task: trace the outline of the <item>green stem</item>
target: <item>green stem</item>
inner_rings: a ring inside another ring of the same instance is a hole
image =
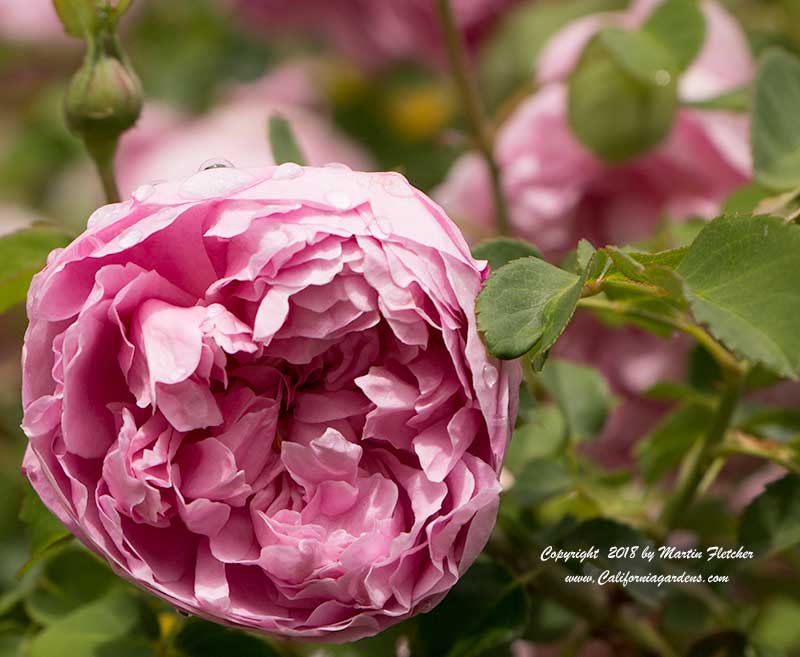
[[[733,431],[728,433],[724,442],[718,449],[718,455],[727,456],[734,454],[740,454],[768,460],[781,466],[793,473],[800,474],[800,461],[794,449],[786,445],[769,440],[757,438],[738,431]]]
[[[499,168],[494,157],[492,133],[467,54],[462,35],[456,24],[449,0],[436,0],[441,28],[445,38],[449,61],[471,134],[476,146],[486,163],[490,176],[497,228],[501,235],[510,235],[509,213],[502,187]]]
[[[732,354],[701,327],[681,318],[671,317],[641,309],[622,302],[596,298],[589,296],[581,299],[577,306],[581,308],[603,312],[608,312],[632,319],[637,319],[662,326],[666,328],[684,333],[692,337],[708,351],[724,371],[735,378],[740,378],[743,371],[743,366]]]
[[[114,172],[114,156],[116,152],[117,139],[97,139],[97,140],[86,138],[85,143],[88,152],[94,162],[101,181],[106,199],[109,204],[120,202],[120,196],[117,185]]]
[[[711,424],[698,449],[690,453],[676,485],[675,492],[666,503],[659,519],[659,525],[666,534],[673,528],[694,500],[708,468],[714,459],[715,453],[724,438],[743,390],[743,376],[736,376],[727,381]]]

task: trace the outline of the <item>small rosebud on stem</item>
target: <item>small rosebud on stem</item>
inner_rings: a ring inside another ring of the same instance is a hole
[[[142,109],[142,91],[140,82],[122,50],[116,34],[116,25],[121,14],[127,6],[106,4],[95,9],[96,13],[90,20],[84,20],[78,35],[65,18],[65,9],[62,2],[60,15],[70,33],[81,36],[86,40],[87,48],[82,66],[73,77],[66,92],[64,105],[66,120],[71,131],[83,141],[98,170],[108,202],[119,202],[119,195],[114,176],[113,161],[120,136],[136,123]]]

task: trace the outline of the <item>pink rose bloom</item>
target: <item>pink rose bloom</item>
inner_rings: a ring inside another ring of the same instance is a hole
[[[659,2],[651,0],[635,0],[627,11],[593,14],[573,22],[550,39],[537,63],[538,91],[519,106],[497,135],[496,150],[515,233],[532,241],[550,258],[559,259],[583,237],[597,245],[620,244],[650,236],[665,215],[679,219],[696,215],[713,216],[729,193],[747,180],[751,173],[747,117],[729,112],[680,109],[671,135],[652,152],[616,167],[600,161],[579,142],[568,127],[566,79],[576,64],[583,48],[598,30],[611,24],[631,29],[642,23]],[[589,316],[580,316],[562,337],[554,353],[596,366],[605,374],[622,403],[613,412],[600,439],[588,449],[610,465],[629,464],[631,443],[651,428],[663,411],[665,405],[636,398],[657,380],[683,377],[686,361],[686,342],[679,340],[667,343],[638,329],[611,330]],[[701,6],[706,20],[706,39],[701,52],[680,80],[679,91],[682,99],[697,100],[713,97],[751,81],[754,66],[747,42],[735,20],[714,2],[704,1]],[[438,199],[457,219],[492,226],[493,208],[488,177],[481,157],[470,153],[460,159],[436,194]]]
[[[497,134],[496,151],[515,232],[537,244],[546,255],[559,258],[584,237],[597,245],[626,243],[650,235],[664,215],[679,219],[691,216],[713,216],[729,193],[748,179],[751,172],[747,118],[744,114],[683,108],[678,112],[672,134],[651,152],[615,167],[599,160],[572,135],[568,124],[566,79],[574,67],[584,46],[599,29],[613,24],[628,28],[638,26],[659,2],[636,0],[627,11],[596,14],[577,20],[556,34],[545,47],[536,67],[540,89],[519,106]],[[710,98],[745,85],[753,76],[753,63],[746,39],[733,18],[719,4],[706,0],[701,5],[706,21],[706,39],[701,52],[679,82],[680,98],[693,101]],[[470,153],[457,162],[436,196],[455,217],[483,225],[492,224],[493,210],[488,177],[482,159]]]
[[[309,0],[294,3],[281,0],[234,0],[247,19],[262,24],[266,29],[281,33],[287,28],[322,35],[342,51],[363,65],[372,68],[403,59],[426,60],[444,60],[444,46],[434,0]],[[503,11],[517,0],[451,0],[455,18],[469,46],[476,45]]]
[[[194,173],[203,162],[215,158],[229,161],[240,168],[261,167],[274,164],[268,138],[268,118],[279,114],[290,122],[299,145],[309,163],[316,166],[338,161],[359,170],[370,170],[371,163],[367,155],[352,142],[337,134],[325,115],[314,81],[314,72],[310,62],[297,62],[282,67],[259,81],[235,88],[227,98],[207,114],[198,118],[187,117],[167,106],[148,103],[137,125],[123,136],[116,158],[117,174],[121,192],[127,195],[139,186],[157,180],[184,177]]]
[[[53,6],[52,0],[1,0],[0,5],[0,39],[16,42],[33,42],[50,41],[55,37],[67,41],[63,28]]]
[[[344,641],[369,635],[436,604],[477,556],[494,526],[500,491],[499,472],[515,416],[520,373],[517,364],[489,359],[476,330],[474,301],[489,271],[472,257],[458,230],[441,210],[397,173],[355,173],[344,167],[307,168],[288,164],[260,169],[211,168],[183,180],[151,186],[127,202],[102,208],[91,217],[86,232],[64,250],[55,252],[31,286],[27,307],[30,321],[23,353],[23,427],[30,441],[23,469],[42,497],[82,541],[128,579],[192,613],[231,624],[288,636]]]

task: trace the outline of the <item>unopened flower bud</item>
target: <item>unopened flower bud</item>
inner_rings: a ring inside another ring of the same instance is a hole
[[[65,99],[65,110],[67,121],[72,131],[86,140],[114,140],[137,121],[142,107],[142,90],[138,78],[121,53],[114,36],[90,46],[83,64],[70,83]]]

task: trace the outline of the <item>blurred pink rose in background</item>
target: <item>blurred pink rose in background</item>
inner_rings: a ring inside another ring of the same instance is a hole
[[[360,170],[370,170],[371,160],[362,149],[337,132],[326,116],[318,88],[313,61],[298,61],[286,65],[255,82],[236,87],[207,114],[194,118],[165,105],[148,103],[137,125],[123,136],[116,158],[117,174],[121,193],[126,196],[139,186],[160,179],[170,179],[189,175],[210,159],[226,160],[241,168],[273,165],[268,136],[268,118],[278,114],[289,121],[299,145],[309,164],[316,165],[339,162]]]
[[[426,62],[432,58],[443,62],[444,47],[434,0],[306,0],[302,2],[286,2],[282,0],[233,0],[248,19],[260,23],[266,29],[279,34],[288,28],[321,35],[329,39],[342,51],[367,68],[376,68],[391,62],[410,59]],[[504,9],[517,0],[451,0],[452,9],[468,45],[473,46],[484,36]]]
[[[53,6],[52,0],[1,0],[0,5],[0,39],[18,43],[49,42],[54,38],[68,40]]]
[[[458,230],[441,210],[397,173],[355,173],[342,166],[305,168],[289,163],[261,169],[209,168],[179,181],[152,185],[127,202],[101,208],[91,217],[86,232],[65,249],[54,251],[30,287],[27,310],[30,321],[23,356],[23,427],[30,441],[23,468],[44,501],[85,544],[105,558],[122,575],[194,614],[283,635],[346,641],[373,634],[437,603],[478,555],[494,527],[500,492],[499,474],[516,413],[519,364],[489,359],[477,331],[473,303],[489,271],[474,260]]]
[[[729,112],[680,109],[672,134],[651,153],[617,166],[604,163],[587,150],[571,132],[568,124],[566,79],[578,60],[581,50],[598,30],[609,25],[636,27],[659,4],[657,0],[638,0],[625,12],[598,13],[579,19],[558,32],[546,45],[537,64],[538,91],[521,103],[497,134],[496,154],[510,208],[514,233],[535,243],[548,258],[561,258],[584,237],[597,246],[621,244],[650,236],[665,215],[679,219],[695,216],[713,217],[728,194],[748,180],[751,170],[747,116]],[[653,425],[663,411],[665,405],[636,398],[657,380],[683,377],[685,371],[686,342],[677,339],[667,343],[636,328],[612,330],[589,316],[578,316],[557,345],[555,354],[599,367],[623,402],[611,415],[601,438],[588,449],[612,466],[630,462],[630,445]],[[751,81],[754,65],[746,39],[735,20],[714,2],[704,1],[701,6],[706,20],[706,38],[700,54],[680,80],[679,91],[684,100],[711,98]],[[493,209],[488,177],[481,157],[471,153],[461,157],[435,195],[456,219],[491,226]]]
[[[713,217],[723,200],[736,188],[748,180],[751,170],[747,116],[730,112],[680,109],[671,135],[651,152],[621,165],[603,163],[578,142],[568,126],[566,80],[587,41],[601,28],[610,24],[632,27],[640,23],[658,2],[639,0],[627,11],[595,14],[582,18],[558,32],[546,45],[537,64],[539,90],[519,105],[497,134],[496,154],[509,204],[514,232],[534,242],[549,257],[560,258],[583,237],[597,246],[625,243],[649,236],[665,215],[678,219],[694,216]],[[733,18],[719,4],[706,0],[701,4],[706,21],[706,38],[700,54],[679,81],[680,98],[693,101],[711,98],[751,81],[754,66],[745,37]],[[482,159],[472,152],[459,159],[435,196],[456,218],[491,226],[493,211],[488,178]]]

